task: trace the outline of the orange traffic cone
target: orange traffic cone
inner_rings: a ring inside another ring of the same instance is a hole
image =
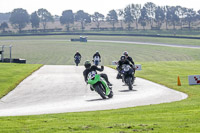
[[[180,86],[181,86],[181,84],[180,77],[178,75],[177,85]]]

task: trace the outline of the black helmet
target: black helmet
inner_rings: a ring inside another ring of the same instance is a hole
[[[96,54],[99,54],[98,50],[97,52],[96,50]]]
[[[123,54],[120,58],[121,61],[125,61],[126,58]]]
[[[84,62],[86,63],[84,64],[85,68],[90,68],[91,66],[90,60],[89,62],[88,60]]]
[[[123,54],[124,56],[128,56],[128,52],[126,51],[124,51]]]

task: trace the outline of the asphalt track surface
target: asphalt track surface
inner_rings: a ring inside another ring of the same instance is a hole
[[[103,40],[87,40],[90,42],[104,42],[119,43],[131,44],[142,45],[146,45],[161,46],[171,47],[184,48],[199,49],[200,49],[200,46],[188,45],[174,44],[159,43],[144,42],[140,42],[128,41],[117,41]]]
[[[187,95],[181,92],[176,91],[161,85],[140,78],[136,78],[134,85],[133,91],[129,91],[127,86],[124,86],[121,80],[116,80],[117,71],[113,69],[106,67],[103,72],[107,74],[111,83],[113,84],[114,97],[110,99],[103,100],[95,91],[91,91],[84,81],[82,73],[85,67],[81,66],[53,65],[45,65],[37,71],[32,74],[23,81],[12,91],[7,95],[0,100],[0,116],[10,116],[33,115],[55,113],[74,112],[89,111],[102,110],[115,109],[138,106],[154,104],[165,103],[181,100],[187,98]]]
[[[165,43],[161,43],[147,42],[143,42],[127,41],[119,41],[103,40],[88,40],[88,42],[103,42],[118,43],[131,44],[142,45],[146,45],[161,46],[169,47],[184,48],[199,49],[200,49],[200,46],[196,45],[197,46],[193,45],[188,45],[190,44],[186,45],[176,44]],[[23,41],[35,41],[34,39],[31,39],[27,40],[11,40],[13,41],[7,40],[1,40],[1,42],[8,42]],[[51,39],[51,41],[57,41],[55,42],[62,41],[71,41],[71,40],[55,39]],[[47,40],[43,39],[45,40],[39,40],[42,41],[49,41],[49,39]]]

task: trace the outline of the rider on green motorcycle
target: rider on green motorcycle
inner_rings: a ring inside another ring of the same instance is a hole
[[[83,74],[86,84],[87,82],[87,77],[90,72],[95,71],[97,74],[97,70],[98,71],[102,72],[104,70],[104,66],[101,66],[101,68],[96,67],[98,66],[92,65],[92,67],[90,61],[86,61],[84,65],[86,69],[84,70]],[[108,77],[106,74],[102,73],[98,75],[100,75],[103,79],[104,78],[108,85],[108,86],[112,86],[113,85],[109,82]]]

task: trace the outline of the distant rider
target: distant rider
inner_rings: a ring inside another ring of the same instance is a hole
[[[74,56],[74,58],[79,57],[80,61],[81,59],[81,53],[80,55],[79,51],[77,51]]]
[[[98,56],[101,61],[101,57],[98,51],[96,51],[96,52],[93,56],[93,60],[97,55],[97,58]]]
[[[96,51],[96,52],[93,56],[93,61],[96,66],[100,65],[99,64],[100,61],[101,63],[101,57],[98,51]]]
[[[97,74],[97,70],[98,71],[102,72],[104,70],[104,66],[101,66],[101,68],[96,67],[98,66],[92,65],[92,67],[90,61],[86,61],[84,65],[86,69],[84,70],[83,74],[85,82],[87,83],[88,79],[87,78],[89,73],[93,71],[95,71]],[[108,86],[112,86],[113,85],[109,82],[108,77],[106,74],[102,73],[101,72],[100,76],[105,79],[106,83],[107,81]]]

